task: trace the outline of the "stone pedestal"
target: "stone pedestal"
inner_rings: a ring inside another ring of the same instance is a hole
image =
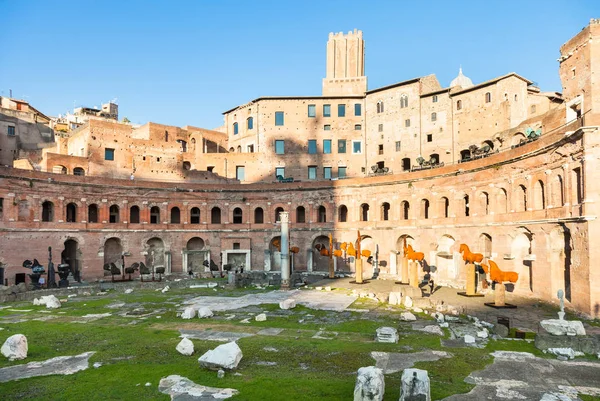
[[[467,265],[466,278],[466,295],[469,296],[475,295],[476,289],[475,284],[475,268],[474,264],[469,264]]]
[[[410,261],[410,278],[409,282],[411,287],[415,288],[419,288],[418,266],[418,263],[415,261]]]
[[[408,283],[409,281],[409,275],[408,260],[404,255],[402,258],[401,264],[402,263],[401,269],[402,275],[402,279],[401,279],[403,283]]]
[[[280,212],[281,232],[281,288],[286,289],[290,287],[290,276],[289,253],[289,212]]]
[[[335,272],[334,261],[333,257],[330,257],[329,260],[329,278],[332,279],[335,277]]]
[[[498,306],[504,306],[506,305],[505,301],[506,293],[505,285],[502,283],[497,283],[495,287],[495,291],[494,295],[495,305]]]

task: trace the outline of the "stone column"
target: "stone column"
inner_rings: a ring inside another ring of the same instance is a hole
[[[505,306],[505,285],[502,283],[496,283],[495,286],[494,296],[495,300],[495,306]]]
[[[474,295],[475,293],[475,265],[471,263],[467,265],[466,284],[466,295]]]
[[[356,257],[355,262],[355,280],[357,284],[362,284],[363,282],[363,269],[362,258],[360,255]]]
[[[406,256],[403,256],[401,260],[402,268],[401,272],[403,273],[401,275],[402,279],[402,283],[407,284],[409,283],[409,269],[408,262],[409,262]]]
[[[419,288],[419,283],[418,264],[417,262],[413,260],[414,261],[410,261],[410,286],[414,288]]]
[[[281,288],[289,288],[290,284],[289,248],[289,212],[284,211],[280,213],[281,227]]]

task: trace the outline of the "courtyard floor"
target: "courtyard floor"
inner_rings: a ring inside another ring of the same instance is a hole
[[[404,368],[415,367],[429,371],[432,400],[600,400],[600,362],[595,354],[568,360],[560,360],[535,348],[533,339],[538,332],[540,320],[556,317],[557,307],[509,294],[506,300],[519,308],[498,310],[482,305],[493,300],[491,294],[483,298],[458,297],[456,289],[439,288],[426,300],[415,299],[414,321],[401,320],[407,309],[383,302],[388,293],[400,289],[393,281],[374,280],[364,285],[351,284],[349,279],[321,280],[306,289],[283,291],[271,287],[238,289],[227,288],[221,280],[185,280],[163,283],[159,289],[136,282],[115,284],[113,289],[104,292],[93,286],[73,296],[61,296],[62,308],[53,310],[24,301],[0,303],[0,342],[14,334],[25,334],[30,349],[26,360],[11,362],[0,356],[0,385],[3,399],[85,400],[134,399],[169,400],[168,391],[158,385],[161,379],[171,375],[180,375],[199,385],[238,391],[230,400],[336,400],[352,398],[358,367],[377,366],[385,371],[385,400],[398,400],[400,393],[400,377]],[[219,379],[216,372],[198,366],[198,357],[226,341],[236,341],[244,355],[237,368]],[[507,339],[495,336],[492,328],[488,338],[477,337],[482,328],[477,319],[497,325],[498,317],[508,319],[512,329]],[[214,314],[212,318],[183,320],[180,313],[190,305],[210,307]],[[399,340],[397,344],[375,342],[376,329],[383,326],[398,328]],[[185,357],[174,349],[183,336],[194,342],[195,355]],[[199,397],[177,394],[173,399],[217,400],[221,397],[208,392]],[[448,327],[440,327],[431,315],[436,309],[447,316]],[[299,306],[289,310],[279,309],[279,301],[294,298]],[[588,335],[599,335],[599,322],[584,322]],[[61,356],[68,357],[42,366],[24,364],[44,361]],[[510,338],[515,329],[525,333],[525,339]],[[464,335],[474,335],[476,343],[465,344]],[[266,313],[267,321],[256,321],[255,316]],[[170,283],[172,288],[164,292],[159,290]]]

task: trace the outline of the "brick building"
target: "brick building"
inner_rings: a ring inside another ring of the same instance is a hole
[[[437,282],[464,286],[466,272],[457,247],[462,242],[496,262],[501,269],[519,272],[516,292],[553,302],[557,289],[564,289],[569,306],[597,318],[600,314],[600,273],[591,267],[600,254],[591,241],[599,230],[598,213],[600,91],[592,77],[599,67],[600,23],[592,19],[591,24],[561,47],[560,72],[564,93],[546,93],[514,72],[474,86],[461,72],[449,87],[443,88],[433,74],[368,91],[364,68],[364,48],[361,31],[329,36],[326,73],[321,97],[262,97],[225,112],[222,132],[149,123],[138,128],[116,122],[91,120],[68,138],[57,138],[55,146],[42,154],[39,172],[0,167],[0,261],[8,265],[7,276],[10,282],[26,270],[18,267],[26,257],[44,260],[48,245],[67,257],[86,280],[103,277],[103,263],[140,261],[165,266],[168,272],[205,271],[202,262],[228,263],[254,270],[277,271],[280,267],[278,213],[290,211],[292,245],[300,249],[291,262],[296,271],[326,271],[328,260],[314,248],[333,234],[335,244],[356,241],[360,229],[362,248],[376,252],[381,275],[396,276],[404,239],[426,255],[427,262],[436,268]],[[337,259],[338,270],[354,271],[354,258]],[[374,268],[367,264],[367,276]]]

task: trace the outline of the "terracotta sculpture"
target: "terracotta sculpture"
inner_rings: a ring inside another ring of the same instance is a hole
[[[474,253],[470,252],[469,247],[465,244],[461,244],[459,250],[460,253],[463,254],[463,260],[467,263],[481,263],[483,260],[483,255],[478,253]]]
[[[516,272],[507,271],[507,272],[500,270],[496,263],[492,260],[488,260],[489,267],[485,264],[481,265],[485,273],[490,275],[490,279],[494,282],[498,283],[502,283],[506,282],[515,283],[518,279],[518,273]]]
[[[424,259],[424,253],[422,252],[415,252],[412,247],[411,245],[408,245],[404,247],[404,253],[407,259],[415,261],[423,261]]]

